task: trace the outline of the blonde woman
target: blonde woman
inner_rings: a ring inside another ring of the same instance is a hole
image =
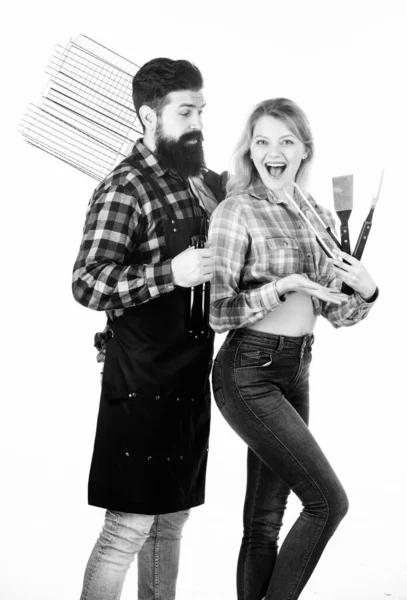
[[[344,489],[307,425],[309,408],[309,370],[315,322],[319,314],[328,319],[334,327],[354,325],[366,317],[379,292],[371,276],[359,261],[337,250],[305,202],[295,192],[294,181],[304,188],[306,173],[315,152],[308,121],[302,110],[289,99],[279,98],[260,103],[252,112],[246,124],[235,154],[235,175],[228,185],[228,197],[215,211],[211,219],[209,237],[215,258],[215,273],[212,281],[211,326],[217,332],[230,331],[215,360],[213,374],[213,388],[216,402],[226,420],[248,446],[247,487],[244,509],[244,533],[238,562],[237,581],[238,600],[296,600],[313,571],[328,541],[347,512],[348,502]],[[278,552],[277,542],[289,491],[294,491],[303,504],[303,509]],[[339,259],[328,259],[317,243],[314,234],[287,198],[287,193],[293,198],[332,250],[336,250]],[[323,221],[333,229],[332,215],[309,198]],[[339,292],[342,280],[356,290],[350,297]]]

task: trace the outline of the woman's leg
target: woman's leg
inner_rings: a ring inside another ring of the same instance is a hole
[[[138,555],[138,600],[174,600],[175,598],[180,555],[180,549],[183,527],[190,514],[189,509],[177,512],[155,516],[148,538]]]
[[[347,510],[347,498],[339,481],[304,421],[293,405],[299,402],[305,406],[308,402],[308,369],[310,361],[310,338],[300,339],[241,332],[223,346],[215,362],[213,381],[215,397],[226,419],[254,453],[268,468],[272,476],[282,481],[297,494],[303,504],[303,510],[287,536],[275,562],[266,596],[267,600],[296,600],[316,565],[326,544]],[[250,574],[254,569],[248,569],[240,579],[239,600],[261,600],[261,593]],[[259,485],[253,500],[256,526],[262,512],[263,486],[267,489],[271,481],[259,477]],[[270,519],[266,518],[267,527],[263,527],[263,537],[269,537],[271,542],[276,543],[275,529],[269,527]],[[275,508],[271,499],[269,507],[274,515],[282,510],[282,502]],[[269,562],[273,562],[273,550]]]
[[[105,523],[89,559],[85,572],[81,600],[119,600],[127,571],[136,554],[142,547],[148,536],[154,520],[154,515],[147,515],[106,511]]]
[[[243,516],[244,529],[242,542],[238,560],[237,575],[238,598],[263,598],[266,594],[273,572],[277,556],[279,535],[290,489],[283,481],[274,475],[249,447],[247,463],[247,485]],[[249,589],[250,593],[244,591]]]

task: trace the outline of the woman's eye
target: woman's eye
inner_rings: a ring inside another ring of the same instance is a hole
[[[256,143],[258,145],[265,145],[266,143],[266,141],[264,140],[257,140]]]
[[[190,116],[191,112],[190,114],[190,111],[184,111],[186,112],[181,112],[180,115],[184,117],[186,117]]]
[[[294,141],[289,139],[285,140],[284,139],[282,143],[288,145],[286,144],[290,145],[294,144]]]

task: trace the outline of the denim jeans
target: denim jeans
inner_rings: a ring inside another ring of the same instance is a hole
[[[242,328],[229,333],[215,360],[212,378],[215,400],[225,419],[248,446],[247,487],[244,508],[244,533],[238,561],[237,584],[239,600],[297,600],[313,571],[327,543],[348,509],[347,497],[336,475],[308,428],[309,400],[309,371],[313,336],[291,337],[263,333]],[[292,489],[304,505],[302,511],[290,530],[278,553],[278,539],[288,495]]]
[[[175,600],[180,551],[180,543],[183,527],[189,515],[189,510],[159,515],[147,515],[108,511],[106,513],[104,526],[89,559],[85,572],[81,600],[116,600],[120,598],[126,574],[137,553],[138,561],[138,600]]]

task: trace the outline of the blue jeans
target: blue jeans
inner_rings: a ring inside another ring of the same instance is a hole
[[[237,584],[239,600],[297,600],[313,571],[327,543],[348,509],[347,497],[336,475],[308,428],[309,400],[309,371],[313,336],[295,337],[281,336],[243,329],[239,329],[229,333],[215,360],[212,378],[215,400],[225,419],[248,446],[248,468],[246,497],[244,507],[244,533],[238,561]],[[278,539],[288,495],[291,489],[302,501],[303,509],[278,552]]]
[[[189,515],[187,510],[161,515],[147,515],[108,511],[106,513],[104,526],[90,557],[85,572],[81,600],[116,600],[120,598],[126,574],[137,553],[138,560],[138,600],[175,600],[180,551],[180,543],[183,527]]]

